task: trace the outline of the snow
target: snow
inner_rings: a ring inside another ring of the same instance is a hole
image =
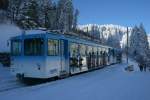
[[[20,35],[21,31],[18,27],[12,24],[8,23],[6,24],[0,24],[0,46],[1,44],[0,48],[0,52],[9,52],[10,48],[10,44],[9,46],[7,45],[10,38],[10,37],[18,35]]]
[[[5,67],[4,68],[0,62],[0,81],[3,79],[11,79],[12,77],[11,73],[10,72],[9,68]]]
[[[29,30],[25,31],[25,34],[29,35],[30,34],[46,34],[47,33],[46,30],[38,29],[36,30]]]
[[[24,86],[24,84],[23,84],[18,81],[17,81],[16,77],[12,75],[9,68],[7,67],[3,67],[0,63],[0,92],[6,91],[10,89],[17,88]]]
[[[137,66],[136,62],[130,61],[131,62],[129,63],[134,65],[134,72],[127,72],[123,69],[128,65],[125,63],[117,65],[113,65],[103,69],[83,74],[60,80],[35,86],[27,87],[13,90],[4,92],[0,92],[0,96],[1,100],[10,100],[10,98],[13,100],[32,100],[30,99],[37,100],[65,100],[150,100],[150,90],[149,86],[150,82],[149,72],[140,72]]]

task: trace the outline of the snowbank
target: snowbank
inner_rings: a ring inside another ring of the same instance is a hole
[[[8,42],[10,38],[10,37],[18,35],[21,33],[21,30],[16,26],[12,24],[0,24],[0,52],[9,52],[10,48],[10,44],[8,47]]]
[[[16,76],[14,76],[12,75],[10,70],[9,67],[3,67],[0,63],[0,92],[8,91],[14,89],[24,87],[24,84],[20,83],[17,79]],[[1,100],[1,96],[0,98]]]

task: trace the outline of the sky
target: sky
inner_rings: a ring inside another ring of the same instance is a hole
[[[79,9],[80,14],[79,15],[78,24],[82,25],[87,24],[114,24],[126,26],[132,27],[141,23],[143,23],[143,24],[145,28],[147,33],[150,33],[150,0],[73,0],[75,8]]]

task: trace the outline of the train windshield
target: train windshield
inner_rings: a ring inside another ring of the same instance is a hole
[[[44,54],[44,40],[41,38],[35,38],[33,39],[25,39],[24,42],[24,55],[29,56],[40,56]]]
[[[11,43],[11,55],[16,56],[22,55],[21,54],[21,40],[12,40]]]

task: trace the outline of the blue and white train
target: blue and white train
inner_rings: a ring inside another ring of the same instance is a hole
[[[40,79],[46,79],[54,77],[58,77],[67,76],[99,68],[105,67],[105,66],[113,64],[118,63],[121,61],[121,52],[118,50],[108,46],[104,46],[89,40],[70,35],[62,34],[56,32],[44,31],[34,30],[36,31],[31,30],[33,31],[27,31],[26,34],[25,34],[11,38],[11,70],[13,74],[22,79],[25,78],[31,79],[29,78]]]

